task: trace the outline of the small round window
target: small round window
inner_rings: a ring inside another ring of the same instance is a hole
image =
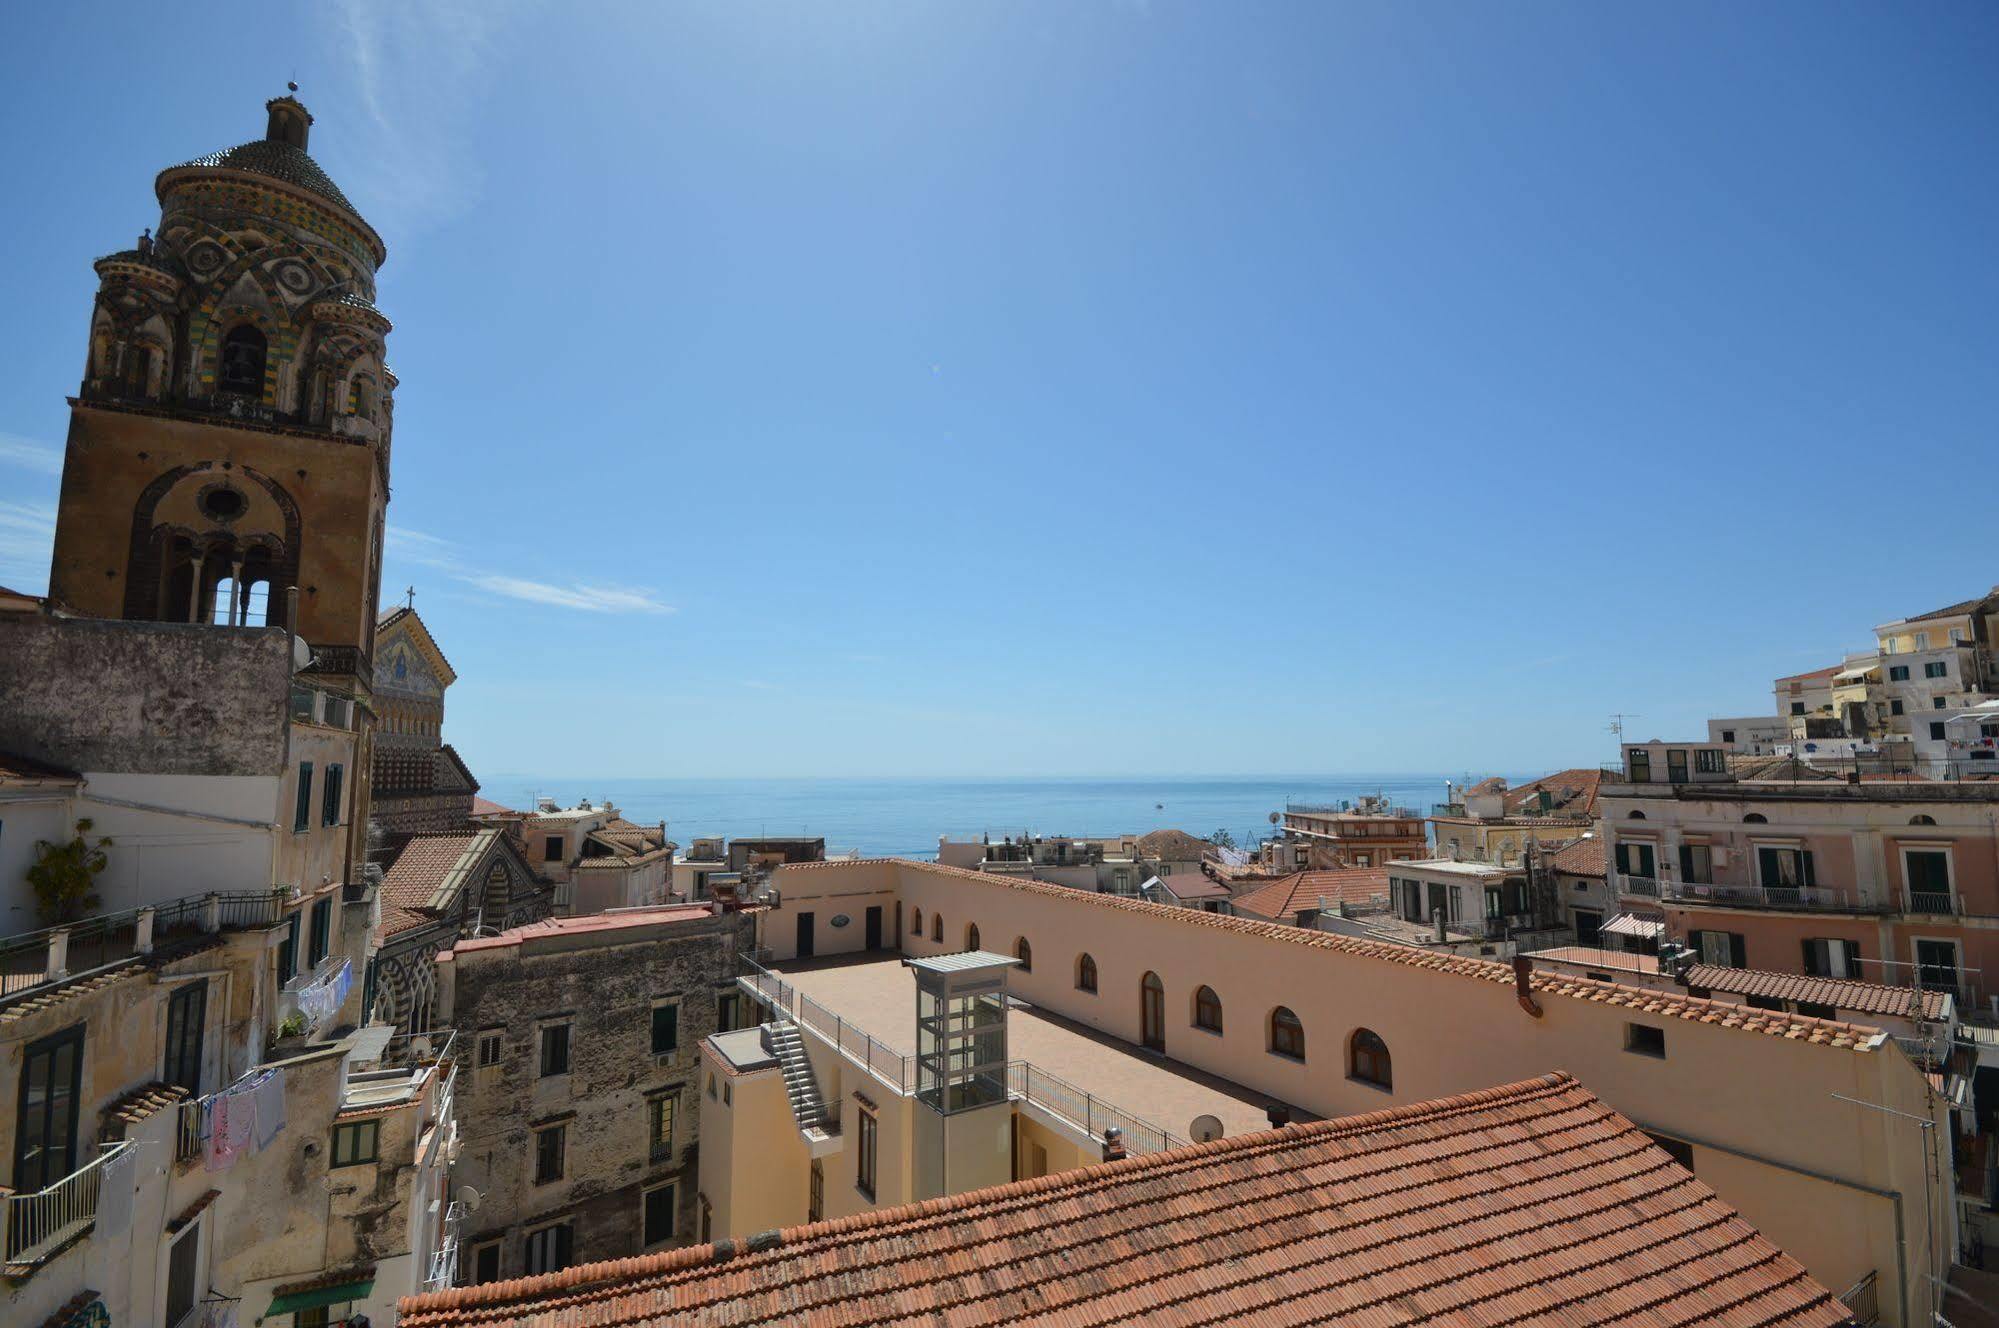
[[[242,516],[247,509],[247,500],[241,491],[225,485],[218,485],[202,492],[198,501],[199,508],[209,519],[219,522],[230,522]]]

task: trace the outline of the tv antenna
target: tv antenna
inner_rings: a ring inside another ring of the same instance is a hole
[[[1610,717],[1611,722],[1607,726],[1607,731],[1614,735],[1621,744],[1625,735],[1626,730],[1625,721],[1641,717],[1639,714],[1624,712],[1615,712]]]

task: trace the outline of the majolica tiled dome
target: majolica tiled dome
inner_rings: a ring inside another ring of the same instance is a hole
[[[337,185],[306,151],[286,143],[266,138],[251,141],[235,147],[178,164],[168,170],[203,169],[232,169],[263,175],[317,194],[351,213],[357,211]]]

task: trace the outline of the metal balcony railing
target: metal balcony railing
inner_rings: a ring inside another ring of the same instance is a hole
[[[80,978],[130,960],[168,942],[198,934],[271,927],[281,921],[290,896],[287,887],[275,887],[270,891],[211,893],[184,897],[143,907],[89,917],[68,924],[0,938],[0,1004],[31,991]]]
[[[1616,878],[1620,893],[1650,898],[1659,898],[1661,894],[1661,886],[1658,878],[1619,873]]]
[[[1949,891],[1937,892],[1911,890],[1909,894],[1908,911],[1912,913],[1938,915],[1956,914],[1959,910],[1956,900]]]
[[[1838,911],[1884,911],[1881,907],[1854,899],[1841,892],[1819,887],[1763,887],[1688,883],[1667,881],[1663,883],[1663,897],[1672,901],[1736,907]]]
[[[103,1145],[97,1155],[73,1172],[40,1191],[4,1196],[4,1248],[6,1264],[35,1264],[50,1255],[96,1219],[103,1165],[135,1144],[126,1140]]]
[[[1105,1130],[1113,1126],[1122,1130],[1127,1153],[1134,1156],[1185,1146],[1188,1142],[1091,1094],[1024,1061],[1010,1061],[1007,1066],[1008,1093],[1032,1103],[1076,1125],[1093,1138],[1102,1139]]]

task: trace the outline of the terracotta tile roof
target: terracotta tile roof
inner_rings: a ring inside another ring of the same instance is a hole
[[[100,1299],[100,1293],[94,1290],[86,1289],[78,1292],[41,1322],[41,1328],[71,1328],[75,1325],[88,1323],[93,1316],[87,1319],[84,1312]],[[109,1322],[108,1313],[101,1322]]]
[[[1909,623],[1920,622],[1940,618],[1971,614],[1979,611],[1991,600],[1999,595],[1999,587],[1995,587],[1994,590],[1965,601],[1954,603],[1932,611],[1908,616],[1898,621]]]
[[[514,810],[480,796],[475,796],[472,801],[472,812],[475,816],[504,814],[511,815],[525,815]]]
[[[433,902],[454,875],[470,865],[466,861],[477,843],[497,832],[488,830],[474,835],[443,835],[421,836],[411,839],[385,873],[381,889],[384,933],[392,935],[428,920],[435,913]]]
[[[1709,991],[1786,1000],[1868,1014],[1941,1020],[1947,995],[1940,992],[1922,992],[1920,1006],[1915,1002],[1918,994],[1912,989],[1848,980],[1697,964],[1687,972],[1687,985]]]
[[[18,996],[9,994],[5,1006],[0,1008],[0,1023],[10,1022],[37,1014],[100,990],[147,967],[146,956],[133,956],[129,960],[87,977],[36,988]]]
[[[1603,838],[1599,836],[1591,836],[1576,841],[1560,849],[1547,860],[1549,869],[1573,875],[1602,877],[1607,875],[1607,862]]]
[[[1548,811],[1589,818],[1595,817],[1598,791],[1602,776],[1601,770],[1596,768],[1575,768],[1556,772],[1509,789],[1505,794],[1504,805],[1508,815],[1527,811],[1536,801],[1539,793],[1545,791],[1549,794],[1552,804]]]
[[[1657,956],[1585,946],[1561,946],[1532,952],[1527,956],[1533,960],[1573,964],[1605,969],[1616,969],[1656,976],[1659,970]]]
[[[1848,1314],[1831,1293],[1627,1121],[1566,1075],[1557,1075],[1387,1111],[1256,1133],[755,1237],[406,1299],[398,1307],[403,1328],[496,1324],[630,1326],[704,1323],[849,1325],[1146,1324],[1455,1323],[1842,1325]]]
[[[1318,909],[1321,899],[1357,904],[1387,893],[1388,873],[1386,868],[1353,868],[1296,872],[1269,885],[1236,898],[1233,906],[1240,914],[1265,919],[1293,920],[1300,909]]]
[[[556,918],[552,917],[510,928],[498,935],[459,940],[447,953],[453,955],[498,948],[518,947],[522,942],[651,926],[666,923],[703,920],[715,916],[712,908],[704,903],[687,905],[619,910],[615,912]]]
[[[1141,836],[1136,844],[1138,855],[1168,861],[1200,861],[1216,847],[1213,843],[1178,829],[1161,829]]]
[[[1074,907],[1090,907],[1153,915],[1182,926],[1218,928],[1261,937],[1271,942],[1307,946],[1405,966],[1429,969],[1472,980],[1511,984],[1514,980],[1511,964],[1286,925],[1257,918],[1217,914],[997,874],[915,860],[888,857],[787,864],[775,869],[780,882],[786,873],[886,866],[950,878],[989,889],[1036,893],[1066,900]],[[1884,1034],[1869,1026],[1709,1001],[1676,993],[1537,972],[1529,979],[1535,993],[1619,1006],[1663,1018],[1673,1018],[1864,1052],[1872,1051]]]
[[[103,1108],[103,1115],[107,1120],[119,1122],[128,1127],[140,1123],[161,1111],[188,1098],[189,1094],[185,1088],[160,1082],[152,1082],[130,1091]]]
[[[1232,894],[1225,884],[1202,873],[1181,872],[1172,875],[1149,878],[1156,880],[1176,897],[1183,900],[1228,900]]]
[[[1819,669],[1795,675],[1789,675],[1775,679],[1774,683],[1805,682],[1831,678],[1843,670],[1844,665],[1834,665]]]

